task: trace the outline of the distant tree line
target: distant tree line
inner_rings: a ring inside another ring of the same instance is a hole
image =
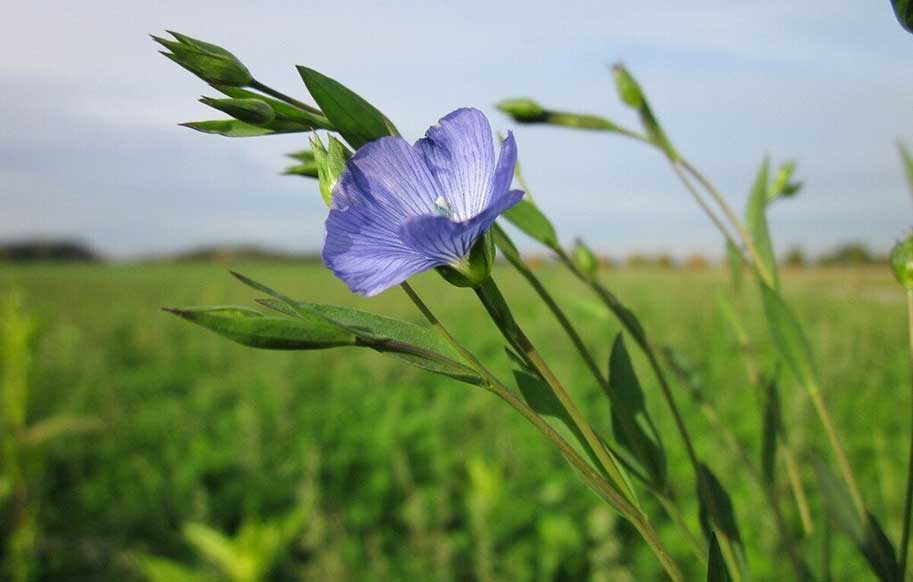
[[[245,261],[319,261],[319,255],[314,252],[292,252],[272,249],[255,245],[210,245],[197,247],[178,253],[145,257],[143,261],[204,262],[214,262],[227,263]],[[0,261],[27,262],[44,261],[97,262],[105,259],[86,244],[77,241],[61,240],[27,240],[0,244]],[[827,266],[850,265],[858,266],[882,264],[887,262],[887,254],[874,253],[862,243],[850,242],[839,246],[814,258],[809,258],[801,247],[793,247],[782,258],[781,262],[788,267]],[[715,262],[700,253],[692,253],[683,260],[677,260],[669,253],[648,254],[635,252],[628,254],[622,261],[606,256],[599,256],[600,263],[608,268],[621,266],[635,268],[670,269],[682,267],[691,270],[700,270],[712,267]],[[541,255],[528,255],[528,262],[534,267],[548,261],[549,257]]]

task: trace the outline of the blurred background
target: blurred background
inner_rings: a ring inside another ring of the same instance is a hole
[[[529,96],[552,108],[599,114],[634,127],[637,119],[616,98],[608,67],[621,59],[639,79],[672,141],[741,209],[762,156],[798,160],[802,192],[771,209],[772,234],[786,271],[784,287],[809,331],[838,423],[870,501],[893,539],[899,531],[906,419],[896,401],[908,398],[902,296],[884,264],[892,243],[909,227],[913,208],[895,142],[913,139],[908,113],[913,97],[913,38],[898,26],[888,3],[693,2],[638,6],[617,2],[438,3],[330,2],[65,3],[38,1],[5,5],[0,51],[0,423],[0,578],[14,580],[552,580],[648,580],[660,575],[654,560],[631,529],[586,491],[562,460],[519,418],[484,392],[429,376],[368,351],[273,353],[244,349],[158,311],[163,305],[250,304],[254,296],[226,274],[234,268],[300,299],[350,305],[419,322],[419,317],[395,289],[369,301],[353,296],[313,259],[322,242],[325,210],[314,181],[281,174],[289,152],[307,147],[304,134],[230,140],[196,133],[176,123],[220,117],[194,99],[214,91],[163,57],[148,35],[172,29],[227,47],[263,81],[299,98],[307,97],[294,65],[308,65],[347,84],[382,109],[411,140],[451,109],[472,105],[486,111],[496,131],[514,130],[526,180],[566,242],[583,235],[604,260],[603,278],[658,337],[686,359],[691,379],[718,408],[739,441],[755,457],[760,454],[757,397],[738,358],[741,348],[710,298],[728,288],[721,239],[655,152],[611,135],[514,124],[493,107],[502,98]],[[694,403],[681,396],[697,445],[733,496],[754,573],[761,580],[778,579],[775,538],[759,519],[762,497]],[[523,281],[499,267],[511,303],[596,423],[608,431],[608,406]],[[618,326],[581,286],[565,277],[531,242],[517,238],[603,362]],[[499,371],[507,372],[500,341],[481,313],[432,274],[416,283],[457,335]],[[807,403],[787,381],[783,406],[799,451],[814,451],[821,442]],[[698,527],[691,474],[680,442],[668,437],[669,465],[689,520]],[[762,315],[751,288],[737,295],[761,363],[771,360]],[[864,563],[838,538],[831,550],[842,580],[868,579]],[[672,421],[649,374],[641,374],[661,434],[673,434]],[[659,519],[657,527],[675,555],[688,564],[688,549],[672,525]]]

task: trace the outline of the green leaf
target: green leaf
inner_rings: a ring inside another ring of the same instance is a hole
[[[275,112],[277,118],[282,120],[293,121],[318,129],[334,130],[333,126],[320,110],[303,104],[299,107],[280,100],[268,97],[246,89],[221,85],[211,85],[218,91],[230,97],[240,99],[256,99],[267,103]]]
[[[720,542],[724,555],[728,552],[732,557],[727,559],[730,567],[740,572],[742,579],[747,579],[747,566],[745,559],[744,551],[733,505],[730,497],[721,483],[712,471],[705,464],[700,464],[698,479],[699,517],[702,529],[709,542],[714,534],[721,538]]]
[[[282,175],[296,175],[315,179],[319,177],[318,169],[316,163],[312,162],[307,162],[286,167]]]
[[[485,382],[475,371],[464,364],[462,357],[454,348],[430,328],[345,307],[299,302],[241,274],[232,272],[242,283],[273,298],[273,300],[257,300],[262,304],[287,315],[308,320],[315,317],[322,319],[346,330],[357,337],[359,346],[368,347],[380,352],[389,353],[417,367],[475,385],[481,385]]]
[[[216,578],[193,569],[179,562],[166,558],[141,554],[136,557],[136,566],[146,582],[216,582]]]
[[[774,346],[780,356],[786,363],[798,382],[807,388],[816,388],[818,384],[818,374],[811,349],[801,325],[779,293],[761,282],[762,301]]]
[[[394,125],[375,107],[358,95],[340,83],[310,68],[299,66],[297,68],[309,92],[329,120],[352,148],[357,149],[369,142],[384,136],[399,135]]]
[[[892,4],[894,11],[896,17],[901,26],[909,32],[913,33],[913,0],[892,0]]]
[[[265,316],[258,311],[243,307],[229,306],[179,308],[165,310],[217,333],[243,345],[256,348],[278,350],[299,350],[322,349],[351,345],[355,345],[357,337],[352,332],[317,315],[295,319],[290,319]]]
[[[214,564],[224,573],[233,574],[238,570],[239,556],[232,540],[220,532],[204,524],[191,522],[186,524],[182,530],[183,536],[195,549],[202,557]]]
[[[255,137],[275,134],[307,132],[312,128],[293,122],[275,121],[265,126],[254,125],[234,119],[226,120],[215,120],[183,123],[179,125],[205,133],[219,135],[227,137]]]
[[[851,539],[880,581],[887,582],[898,582],[901,578],[894,549],[877,520],[871,514],[867,514],[867,523],[862,520],[843,481],[837,478],[823,460],[815,454],[812,459],[819,486],[820,492],[829,514],[838,528]]]
[[[661,490],[665,488],[667,474],[666,458],[661,439],[646,407],[646,399],[624,344],[623,336],[620,332],[615,339],[609,361],[609,379],[607,395],[612,405],[612,421],[613,433],[617,442],[636,462],[650,478],[652,485]]]
[[[765,270],[769,273],[772,278],[774,287],[779,290],[776,259],[769,232],[766,214],[766,208],[768,200],[769,160],[765,157],[757,175],[750,194],[746,214],[746,223],[749,234]]]
[[[782,418],[780,402],[776,379],[772,377],[766,384],[766,399],[762,427],[762,442],[761,461],[762,479],[768,487],[774,487],[776,474],[775,470],[778,436],[781,432],[782,426]]]
[[[527,235],[550,248],[554,249],[558,247],[558,238],[554,227],[545,215],[530,201],[524,197],[518,204],[503,213],[502,216]]]
[[[23,444],[30,446],[40,446],[58,438],[97,432],[103,429],[104,425],[99,419],[93,417],[58,414],[38,421],[28,427],[23,436]]]
[[[708,561],[708,567],[707,582],[730,582],[731,578],[725,563],[719,543],[716,535],[714,534],[710,538]]]

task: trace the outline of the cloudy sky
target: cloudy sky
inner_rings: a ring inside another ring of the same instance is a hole
[[[0,241],[32,235],[79,237],[112,256],[125,257],[212,242],[250,242],[297,250],[319,248],[325,212],[313,181],[280,176],[285,153],[305,145],[305,135],[239,139],[206,136],[175,125],[179,122],[220,117],[194,100],[211,89],[158,54],[147,34],[173,29],[225,46],[241,58],[260,80],[303,98],[307,96],[293,65],[305,64],[339,79],[376,104],[412,139],[449,110],[468,105],[486,110],[497,130],[515,129],[524,170],[534,194],[568,240],[580,233],[602,251],[618,256],[634,250],[719,253],[720,239],[654,152],[610,135],[534,127],[515,127],[492,107],[505,96],[533,96],[550,107],[599,113],[633,126],[637,121],[616,99],[607,66],[621,58],[641,81],[673,141],[741,208],[756,167],[766,152],[776,161],[798,157],[805,187],[800,198],[776,205],[771,218],[780,250],[798,244],[815,253],[842,241],[858,240],[884,251],[913,221],[913,209],[895,149],[896,139],[913,142],[913,38],[898,27],[886,0],[726,2],[702,1],[636,3],[611,1],[445,2],[298,1],[294,2],[124,1],[57,2],[34,0],[5,5],[0,66]]]

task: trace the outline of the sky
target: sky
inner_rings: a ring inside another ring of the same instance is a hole
[[[638,119],[617,100],[608,67],[622,59],[642,84],[672,142],[718,185],[734,206],[741,210],[760,160],[768,153],[775,163],[795,157],[804,188],[797,198],[776,203],[770,210],[771,227],[780,252],[797,245],[814,254],[852,240],[884,252],[913,224],[913,199],[907,189],[896,148],[897,139],[913,143],[913,36],[900,29],[886,0],[796,2],[666,1],[644,3],[597,0],[503,2],[229,1],[68,2],[33,0],[5,5],[0,50],[0,241],[35,236],[76,238],[115,258],[128,258],[211,243],[248,243],[299,251],[320,248],[326,212],[314,181],[279,174],[289,162],[282,154],[306,147],[306,134],[232,139],[196,133],[176,123],[222,117],[195,100],[214,91],[163,57],[148,35],[174,30],[221,45],[236,54],[261,81],[303,99],[309,98],[293,65],[307,65],[341,81],[382,109],[411,140],[455,107],[475,106],[487,113],[496,131],[514,130],[524,173],[533,194],[567,242],[580,235],[601,252],[619,257],[635,251],[720,256],[722,240],[655,151],[610,134],[514,124],[493,107],[503,97],[529,96],[552,108],[599,114],[634,127]]]

